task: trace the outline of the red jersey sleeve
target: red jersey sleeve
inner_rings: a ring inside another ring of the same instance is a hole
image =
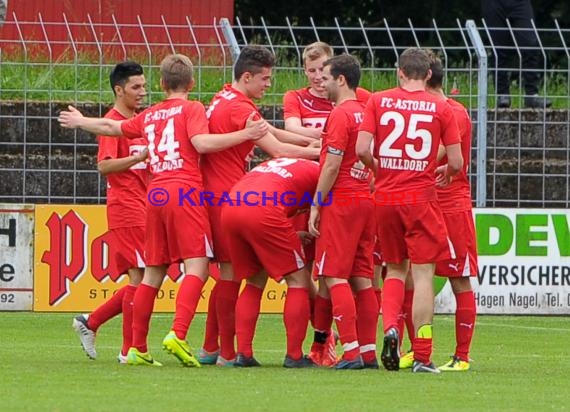
[[[209,134],[208,121],[206,115],[204,106],[198,102],[191,102],[193,103],[190,107],[186,121],[186,126],[188,138],[191,140],[193,136],[200,134]]]
[[[294,117],[301,118],[301,114],[299,100],[296,91],[292,90],[286,92],[284,96],[283,101],[284,119],[289,119],[287,118]]]
[[[254,110],[256,114],[253,118],[253,120],[258,120],[262,118],[262,117],[257,109],[254,105],[244,101],[241,101],[239,105],[234,105],[231,109],[229,116],[232,125],[238,126],[236,130],[240,130],[245,128],[247,119]]]
[[[377,99],[376,94],[372,94],[367,103],[366,104],[363,115],[363,120],[359,128],[360,131],[368,132],[374,135],[376,132],[376,103]]]
[[[146,112],[146,110],[132,118],[126,120],[121,123],[121,130],[123,135],[128,138],[141,138],[143,135],[142,121]]]
[[[342,151],[344,155],[346,150],[349,138],[347,125],[349,124],[349,119],[347,119],[346,113],[342,110],[333,109],[327,120],[325,128],[326,129],[323,133],[325,142],[328,147]]]
[[[442,144],[446,146],[454,144],[461,143],[461,137],[458,125],[451,106],[446,103],[442,112],[441,117],[441,133],[442,131],[441,140]]]
[[[372,96],[372,93],[366,89],[359,87],[356,90],[356,99],[360,102],[366,104],[371,96]]]
[[[107,159],[114,159],[118,158],[119,144],[119,140],[121,137],[99,136],[97,137],[98,143],[98,147],[97,162]]]

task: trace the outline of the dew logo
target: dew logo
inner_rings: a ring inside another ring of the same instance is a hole
[[[41,261],[49,266],[49,305],[56,305],[69,294],[69,282],[75,282],[82,276],[86,269],[87,257],[87,225],[74,211],[70,211],[61,217],[56,213],[52,213],[46,223],[50,233],[49,251],[44,252]]]

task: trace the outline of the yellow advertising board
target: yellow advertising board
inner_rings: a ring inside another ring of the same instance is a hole
[[[90,312],[107,299],[117,290],[128,283],[127,275],[116,273],[110,260],[111,252],[108,237],[105,206],[99,205],[39,205],[35,207],[34,278],[34,311],[71,312]],[[169,269],[155,304],[155,312],[173,312],[175,308],[175,297],[183,276],[180,265],[173,265]],[[286,287],[270,280],[264,292],[261,309],[265,313],[282,313]],[[204,287],[198,307],[199,312],[206,312],[208,300],[214,281],[210,278]],[[211,271],[218,270],[211,264]]]

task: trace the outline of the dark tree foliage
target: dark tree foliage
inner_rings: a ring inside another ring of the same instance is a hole
[[[264,18],[267,24],[274,25],[283,24],[285,17],[289,17],[292,22],[298,24],[308,24],[311,16],[319,26],[334,24],[334,18],[337,17],[342,25],[352,25],[357,24],[360,17],[368,26],[377,26],[382,25],[385,18],[391,26],[397,27],[408,26],[408,18],[417,27],[430,27],[435,18],[439,27],[456,26],[456,19],[462,21],[481,18],[479,1],[453,0],[434,0],[430,1],[422,0],[389,1],[385,0],[336,0],[318,1],[296,0],[281,1],[255,0],[235,0],[235,14],[246,24],[259,24],[260,17]],[[567,28],[570,24],[570,5],[568,0],[532,0],[538,27],[554,27],[553,19],[558,19],[560,25]]]
[[[480,0],[406,0],[402,1],[372,0],[329,0],[325,1],[295,0],[282,1],[254,0],[235,0],[235,14],[243,26],[261,26],[262,19],[268,26],[286,26],[286,17],[294,27],[311,27],[311,17],[318,30],[319,39],[339,47],[342,43],[337,31],[322,29],[326,27],[335,28],[335,17],[341,27],[359,27],[361,20],[365,27],[382,28],[387,24],[390,28],[433,28],[435,23],[439,29],[463,27],[467,19],[474,19],[478,27],[482,27]],[[538,28],[547,29],[555,29],[555,18],[562,29],[570,27],[570,0],[532,0],[535,13],[535,23]],[[316,40],[314,31],[308,29],[295,31],[296,40],[300,46]],[[345,42],[350,45],[364,45],[364,40],[358,30],[348,31],[344,30],[343,34]],[[559,48],[561,44],[560,35],[554,31],[543,33],[541,40],[545,47],[552,45]],[[418,30],[417,35],[420,44],[439,44],[433,30]],[[250,27],[244,32],[250,41],[264,43],[266,33],[258,28]],[[290,43],[291,39],[287,29],[280,31],[272,30],[271,44]],[[396,44],[401,45],[406,44],[413,45],[416,40],[402,30],[395,30],[394,35]],[[565,54],[559,50],[548,54],[548,65],[565,65]],[[294,63],[299,56],[285,47],[277,56],[284,61]],[[371,31],[369,41],[373,44],[382,44],[388,41],[385,35],[376,35]],[[451,32],[443,30],[442,39],[444,44],[455,41]],[[377,56],[374,65],[383,65],[385,61],[392,61],[394,56]],[[363,63],[367,64],[368,55],[362,48],[358,51],[348,50],[352,53],[358,54]],[[449,57],[451,61],[460,62],[465,61],[465,56],[453,52]],[[570,43],[570,36],[566,35],[565,42]]]

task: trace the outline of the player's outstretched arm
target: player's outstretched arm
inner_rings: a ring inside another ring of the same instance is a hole
[[[219,134],[200,134],[194,135],[190,140],[198,152],[202,154],[215,152],[227,149],[234,146],[249,140],[256,141],[265,136],[269,130],[269,125],[263,118],[258,120],[253,120],[253,118],[256,114],[256,112],[252,112],[246,122],[246,127],[241,130],[229,133]]]
[[[309,223],[308,224],[310,233],[316,237],[320,236],[319,227],[321,202],[328,198],[330,191],[337,179],[343,157],[343,155],[329,148],[330,151],[327,153],[322,167],[310,211]]]
[[[307,137],[311,139],[319,139],[321,134],[322,128],[307,127],[303,126],[300,117],[290,117],[285,120],[285,130],[292,132],[298,135],[302,135]]]
[[[375,162],[371,151],[371,147],[373,136],[371,133],[364,131],[359,131],[356,145],[355,149],[357,155],[364,165],[373,171],[374,176],[376,175],[377,167],[376,162]]]
[[[133,166],[137,164],[146,160],[148,156],[148,149],[146,148],[140,152],[126,157],[114,159],[104,159],[98,162],[97,167],[99,172],[104,176],[114,173],[120,173],[125,171],[129,169]]]
[[[452,177],[461,171],[464,162],[461,151],[461,147],[460,143],[445,146],[445,150],[448,158],[448,163],[444,165],[437,167],[435,172],[436,176],[436,185],[439,187],[444,187],[451,183]]]
[[[270,126],[270,132],[281,142],[293,144],[301,146],[307,146],[316,140],[315,138],[306,136],[292,131],[280,129],[274,126]]]
[[[84,117],[82,113],[74,107],[70,105],[67,111],[61,111],[58,118],[58,121],[63,128],[75,129],[79,128],[86,131],[97,135],[114,136],[122,136],[121,125],[122,121],[118,121],[105,118],[94,118]]]
[[[305,159],[318,159],[320,152],[320,148],[310,145],[306,147],[280,142],[272,133],[268,133],[255,143],[263,150],[272,157],[304,158]]]

